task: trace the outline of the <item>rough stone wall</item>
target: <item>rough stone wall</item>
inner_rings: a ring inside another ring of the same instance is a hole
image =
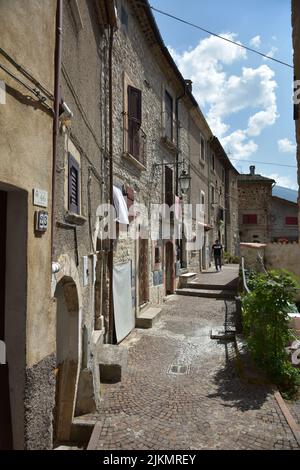
[[[293,36],[294,58],[294,74],[295,80],[300,80],[300,3],[296,0],[292,0],[292,18]],[[298,183],[300,187],[300,104],[297,104],[297,110],[298,118],[295,122],[296,128],[297,153],[298,171]],[[299,211],[298,218],[300,221],[300,201],[298,198],[298,209]],[[299,91],[299,85],[298,88]]]
[[[135,202],[145,204],[148,209],[151,203],[164,203],[164,167],[154,165],[168,162],[175,163],[175,153],[170,151],[162,142],[162,117],[163,101],[165,90],[169,92],[173,98],[173,108],[175,112],[175,99],[180,93],[178,86],[163,71],[160,65],[159,59],[150,48],[139,24],[131,12],[129,4],[125,2],[117,2],[119,18],[122,3],[128,14],[128,30],[121,26],[115,35],[114,42],[113,65],[113,87],[114,93],[113,108],[114,130],[114,184],[120,187],[126,185],[134,189],[135,197]],[[124,146],[124,135],[126,131],[126,97],[128,84],[142,91],[142,122],[141,126],[146,135],[146,159],[143,170],[133,160],[124,158],[124,151],[128,150]],[[115,263],[132,260],[132,267],[134,271],[136,305],[139,306],[138,291],[138,242],[128,238],[124,240],[119,240],[115,246],[114,259]],[[160,278],[160,285],[154,286],[154,263],[153,256],[155,243],[149,240],[148,249],[148,272],[150,299],[155,303],[161,300],[164,292],[163,284],[165,273]],[[182,100],[179,105],[180,135],[181,158],[186,159],[188,151],[188,121]],[[161,268],[164,272],[165,251],[162,245],[162,257]],[[175,167],[171,165],[173,172],[175,189]]]
[[[278,238],[284,238],[290,241],[298,241],[298,225],[288,225],[284,222],[286,217],[298,217],[298,205],[275,197],[272,197],[270,205],[270,233],[272,241],[277,241]]]
[[[228,174],[228,199],[227,210],[225,214],[227,235],[227,250],[231,255],[235,256],[239,256],[239,216],[238,183],[238,175],[233,170],[229,170],[227,174]]]
[[[24,386],[25,362],[29,369],[53,352],[55,333],[50,306],[51,266],[51,235],[52,139],[53,117],[36,99],[29,91],[1,70],[0,77],[6,84],[6,104],[0,106],[0,189],[7,189],[4,185],[11,185],[12,194],[20,195],[22,189],[26,203],[24,249],[20,254],[18,246],[14,247],[19,257],[15,264],[10,266],[10,270],[16,267],[25,265],[25,279],[20,269],[18,286],[6,286],[14,289],[15,300],[19,300],[20,286],[24,285],[25,297],[16,307],[22,311],[22,317],[16,309],[10,313],[17,316],[9,320],[17,326],[14,331],[7,332],[13,341],[13,350],[18,352],[18,356],[12,361],[9,351],[11,345],[7,344],[8,352],[7,359],[12,371],[22,368],[22,382],[11,381],[10,386],[13,423],[14,447],[18,449],[31,446],[31,434],[26,434],[24,442],[24,427],[28,424],[30,415],[38,404],[38,398],[33,394],[27,402],[25,410],[15,413],[13,405],[23,408],[23,396],[38,384],[33,381]],[[55,18],[56,2],[51,1],[27,0],[25,10],[23,2],[13,1],[0,3],[1,31],[1,47],[19,64],[27,70],[53,95],[54,80],[53,70],[55,39]],[[33,187],[48,191],[48,206],[49,222],[47,232],[38,238],[34,231],[34,212],[41,208],[33,205]],[[35,85],[28,81],[1,55],[1,64],[5,65],[10,71],[35,89]],[[48,432],[48,423],[40,421],[36,431],[41,436]],[[15,234],[20,228],[20,218],[17,210],[15,215],[14,228]],[[43,402],[40,406],[41,413],[47,413],[47,408]],[[24,209],[19,206],[19,212]],[[48,390],[43,392],[47,396]]]
[[[265,260],[267,269],[285,269],[293,273],[300,279],[300,266],[299,262],[300,256],[300,245],[297,243],[290,243],[286,244],[276,243],[271,243],[266,246],[265,251]]]
[[[83,28],[75,22],[70,1],[63,1],[63,35],[61,92],[63,98],[73,113],[70,123],[61,122],[58,143],[58,151],[56,168],[55,245],[55,256],[57,260],[66,254],[76,265],[76,276],[79,280],[80,297],[82,304],[82,320],[79,329],[80,343],[82,347],[81,355],[84,359],[81,367],[92,371],[94,379],[94,390],[85,390],[85,395],[94,396],[94,402],[98,404],[100,399],[98,354],[94,343],[95,317],[95,280],[93,276],[93,257],[96,247],[93,240],[96,229],[96,211],[100,203],[106,201],[104,197],[108,179],[104,159],[106,148],[107,120],[106,116],[107,88],[103,78],[106,74],[107,40],[100,27],[94,3],[87,0],[79,0],[78,6]],[[76,159],[80,167],[80,213],[77,217],[68,208],[68,151]],[[82,392],[81,380],[84,380],[84,374],[80,372],[77,399],[77,409],[82,409],[80,401],[85,399]],[[84,257],[88,257],[88,282],[84,284]]]
[[[238,183],[239,207],[240,240],[246,242],[259,242],[264,243],[270,241],[269,220],[269,210],[271,198],[271,184],[265,183],[260,181],[256,182],[248,182],[239,180]],[[243,214],[257,214],[257,224],[251,225],[243,224]]]
[[[299,263],[300,251],[300,246],[297,242],[284,244],[282,243],[269,243],[264,247],[258,249],[241,246],[241,254],[245,259],[245,265],[247,269],[253,269],[258,271],[262,271],[262,267],[257,255],[258,251],[263,257],[265,266],[267,270],[276,269],[284,269],[289,271],[295,275],[300,281],[300,267]]]

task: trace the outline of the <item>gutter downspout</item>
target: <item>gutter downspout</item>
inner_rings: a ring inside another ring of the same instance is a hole
[[[179,154],[180,153],[179,146],[179,102],[186,94],[186,89],[184,89],[184,92],[180,95],[176,97],[175,106],[176,131],[176,141],[177,145],[175,170],[175,191],[177,196],[178,196],[179,188],[178,170]],[[176,241],[176,246],[178,247],[176,248],[180,250],[180,267],[182,267],[183,261],[183,236],[182,234],[182,239]],[[176,254],[176,263],[177,261],[177,252]]]
[[[113,38],[114,34],[113,26],[110,26],[109,33],[109,159],[110,157],[109,166],[109,201],[112,206],[113,204],[113,112],[112,108],[113,102],[112,71]],[[113,296],[113,241],[114,240],[110,239],[110,246],[108,256],[109,284],[109,321],[108,342],[113,345],[114,341],[114,319]]]
[[[55,201],[56,177],[56,167],[57,147],[57,143],[59,128],[59,110],[61,95],[60,97],[61,75],[62,45],[62,10],[63,6],[62,1],[64,0],[57,0],[56,21],[56,34],[55,57],[55,66],[54,89],[54,109],[53,132],[53,152],[52,175],[52,202],[51,225],[51,250],[52,260],[53,262],[55,257],[54,240],[54,223]]]

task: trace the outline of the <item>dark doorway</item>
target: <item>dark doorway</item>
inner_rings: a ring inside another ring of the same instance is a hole
[[[11,415],[9,389],[9,367],[7,363],[5,364],[0,364],[0,450],[8,449],[12,449],[13,446],[12,441],[12,434]],[[3,191],[0,191],[0,340],[5,343],[5,299],[6,277],[6,244],[7,222],[7,193]]]
[[[140,306],[144,304],[149,301],[149,288],[148,283],[149,285],[148,274],[148,240],[139,238],[139,304]]]
[[[165,271],[165,284],[166,294],[168,295],[173,293],[174,291],[174,250],[173,243],[171,242],[167,242],[166,247]]]

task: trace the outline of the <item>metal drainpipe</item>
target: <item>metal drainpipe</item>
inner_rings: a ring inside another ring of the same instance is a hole
[[[185,91],[180,95],[176,97],[175,106],[176,129],[176,138],[177,148],[176,155],[175,176],[175,188],[176,194],[178,197],[179,186],[178,181],[178,169],[179,151],[180,153],[179,146],[179,124],[178,126],[179,118],[179,102],[185,95],[187,90],[183,90]],[[180,250],[180,265],[182,268],[183,258],[183,238],[181,241],[177,240],[176,244],[178,250],[178,246]],[[177,253],[176,255],[176,263],[177,261]]]
[[[114,33],[112,25],[110,26],[109,35],[109,152],[110,162],[109,167],[110,171],[109,180],[110,191],[109,189],[110,199],[110,204],[113,205],[113,113],[112,106],[113,102],[112,71],[113,37]],[[108,255],[109,284],[109,323],[108,340],[110,344],[114,344],[114,320],[113,297],[113,241],[114,240],[110,239],[110,247]]]
[[[55,66],[54,89],[54,109],[53,132],[53,152],[52,175],[52,202],[51,225],[51,250],[52,260],[53,262],[55,257],[54,242],[54,219],[55,205],[56,171],[57,143],[59,127],[59,114],[60,96],[61,74],[62,45],[62,12],[63,0],[57,0],[56,21],[56,34],[55,57]]]

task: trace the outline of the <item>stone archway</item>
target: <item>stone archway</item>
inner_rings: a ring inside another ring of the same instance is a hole
[[[55,279],[52,292],[57,304],[56,323],[56,400],[54,414],[54,443],[70,440],[72,424],[74,416],[79,375],[81,351],[81,320],[82,300],[79,281],[79,276],[74,261],[67,255],[62,255],[58,261],[61,267],[59,273],[55,275]]]

